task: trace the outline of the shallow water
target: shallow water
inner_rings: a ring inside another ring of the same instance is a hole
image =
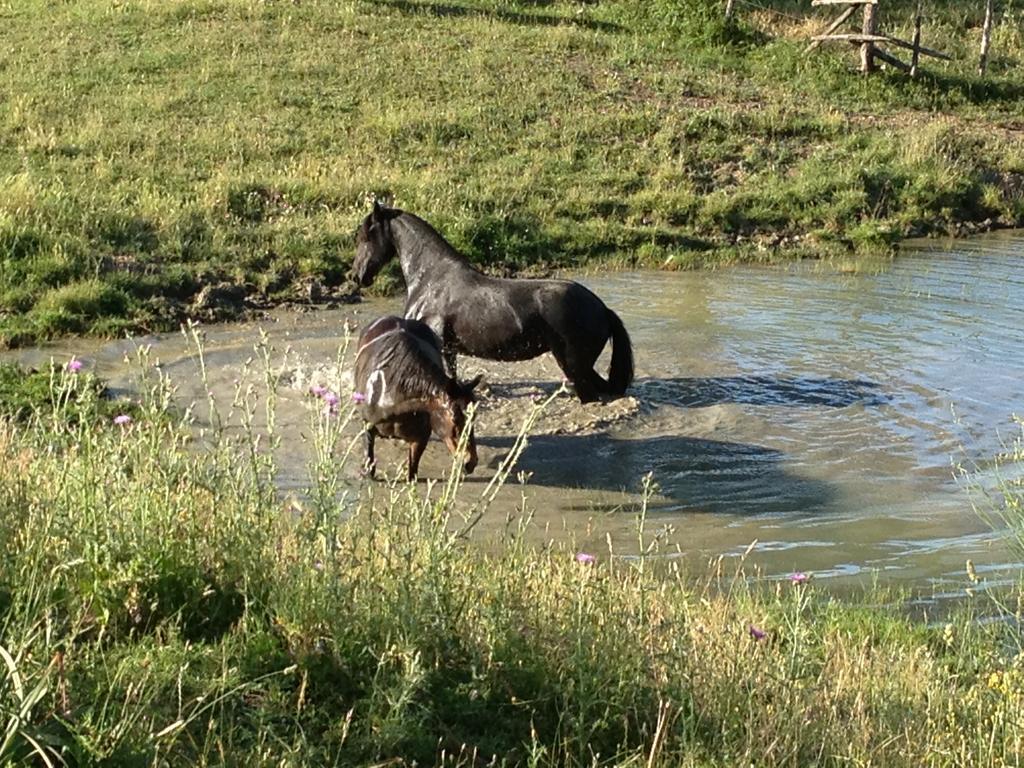
[[[819,264],[682,273],[636,272],[580,278],[622,316],[633,338],[637,363],[636,407],[612,412],[602,425],[602,405],[579,408],[571,400],[559,401],[566,423],[532,439],[519,465],[531,475],[526,494],[535,513],[535,537],[573,538],[581,548],[603,552],[608,536],[619,553],[636,551],[635,514],[643,474],[651,471],[659,487],[650,504],[649,529],[672,526],[669,542],[695,564],[719,555],[738,556],[757,540],[749,560],[771,576],[802,570],[837,584],[880,579],[953,594],[965,586],[964,563],[969,557],[994,581],[1018,570],[1005,543],[972,510],[972,497],[955,476],[956,466],[983,466],[1018,429],[1010,417],[1024,410],[1024,236],[1018,233],[912,246],[899,259],[856,274]],[[210,387],[222,400],[229,394],[261,326],[269,333],[285,383],[277,415],[285,440],[280,460],[282,489],[301,489],[308,482],[310,399],[303,391],[319,377],[344,377],[345,363],[332,372],[346,318],[357,324],[400,306],[399,301],[375,301],[337,310],[277,316],[273,322],[207,328],[206,358]],[[71,342],[18,354],[29,363],[78,351],[97,372],[129,391],[132,385],[122,358],[136,343],[149,343],[186,402],[205,399],[193,356],[178,334],[88,347]],[[506,421],[528,410],[531,392],[551,391],[560,376],[549,358],[511,367],[488,363],[498,393],[520,395],[492,414],[480,415],[481,470],[469,480],[470,490],[481,487],[513,442]],[[501,528],[520,491],[509,487],[480,525],[483,530]],[[449,464],[441,447],[434,443],[424,459],[423,474],[437,478]],[[382,463],[400,461],[399,451],[383,452]],[[466,359],[461,371],[472,375],[480,364]]]

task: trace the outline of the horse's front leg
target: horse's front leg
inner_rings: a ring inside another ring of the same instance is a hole
[[[454,333],[446,322],[443,316],[438,313],[420,318],[437,336],[441,343],[442,351],[442,359],[446,374],[452,378],[457,380],[457,353],[455,347],[455,338]]]
[[[451,378],[457,380],[457,352],[452,342],[445,342],[442,349],[442,355],[447,375]]]
[[[446,374],[451,378],[457,381],[457,346],[455,333],[450,324],[443,321],[439,323],[438,335],[442,345],[442,356]]]
[[[372,424],[368,424],[364,432],[365,450],[366,455],[363,467],[360,474],[365,477],[375,478],[375,441],[377,434],[376,429]]]

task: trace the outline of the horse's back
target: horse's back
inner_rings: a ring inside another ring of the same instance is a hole
[[[359,355],[366,349],[368,344],[374,341],[385,334],[393,332],[401,327],[402,318],[395,316],[383,316],[376,319],[363,328],[358,338]]]
[[[530,359],[550,349],[554,339],[563,337],[576,328],[585,336],[600,337],[601,345],[608,336],[607,311],[600,299],[582,285],[569,280],[500,278],[474,273],[457,293],[458,297],[431,308],[430,315],[441,320],[440,324],[452,331],[451,341],[459,352],[483,358],[509,361]]]
[[[402,320],[402,329],[424,346],[424,351],[429,354],[433,352],[432,356],[440,356],[440,340],[436,333],[425,323],[415,318],[406,318]]]
[[[403,337],[411,337],[430,357],[433,351],[440,355],[440,341],[437,336],[426,324],[415,319],[409,319],[396,316],[384,316],[375,320],[364,328],[361,332],[358,341],[357,359],[371,349],[371,345],[376,343],[384,337],[393,335],[400,338],[396,341],[400,344]]]
[[[587,287],[575,281],[565,280],[552,280],[537,292],[537,311],[542,315],[549,326],[563,331],[569,328],[577,328],[581,332],[600,338],[602,344],[607,337],[609,328],[607,314],[608,310],[603,301]]]

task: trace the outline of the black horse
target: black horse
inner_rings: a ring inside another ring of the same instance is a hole
[[[583,403],[605,396],[621,397],[634,379],[631,341],[619,317],[595,295],[579,283],[562,280],[506,279],[487,276],[476,269],[425,221],[409,213],[375,204],[372,211],[358,227],[354,275],[361,285],[368,286],[386,262],[398,255],[407,286],[405,317],[422,320],[441,338],[447,370],[454,377],[457,353],[502,361],[525,360],[550,351]],[[608,381],[596,373],[593,366],[609,338],[613,341]]]
[[[454,456],[466,424],[466,409],[473,400],[473,390],[480,378],[463,385],[446,375],[442,365],[440,343],[436,335],[425,324],[392,316],[377,319],[363,330],[359,338],[355,364],[353,400],[357,403],[357,410],[366,423],[366,471],[372,477],[375,470],[374,445],[377,436],[401,439],[408,443],[408,480],[415,480],[420,460],[432,432],[442,439]],[[475,437],[471,429],[467,439],[468,456],[464,468],[470,474],[477,464]]]

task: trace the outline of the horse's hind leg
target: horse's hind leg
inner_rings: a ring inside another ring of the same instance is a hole
[[[581,372],[574,377],[570,376],[569,377],[580,400],[584,404],[600,400],[604,390],[603,381],[593,370],[587,370]]]
[[[551,345],[551,351],[563,373],[572,384],[581,403],[588,403],[598,400],[606,388],[606,383],[595,371],[593,367],[596,357],[592,358],[567,350],[565,343],[561,338],[555,343]]]
[[[407,480],[414,481],[417,477],[419,464],[422,456],[427,446],[429,439],[429,435],[409,443],[408,456],[408,469]]]

